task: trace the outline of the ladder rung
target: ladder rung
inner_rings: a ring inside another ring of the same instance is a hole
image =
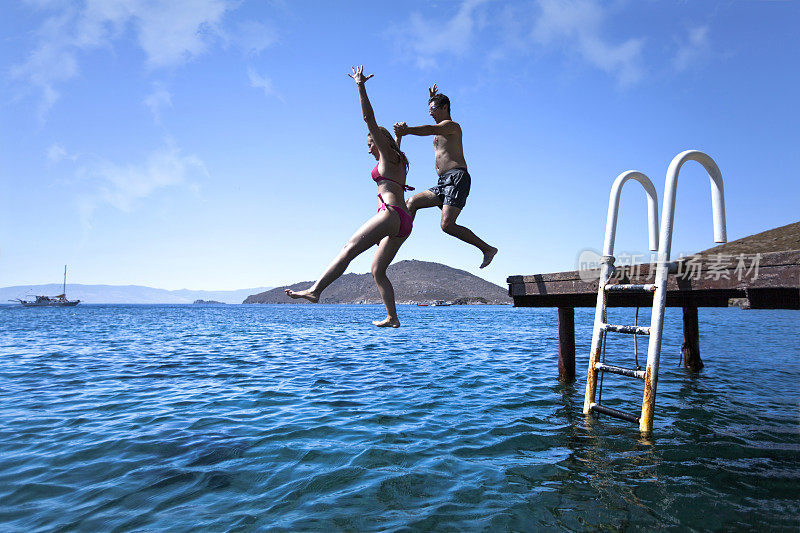
[[[607,292],[653,292],[657,289],[655,284],[644,284],[640,285],[634,284],[608,284],[604,287]]]
[[[650,335],[650,328],[641,326],[621,325],[605,324],[601,324],[601,330],[627,334]]]
[[[618,418],[624,420],[634,423],[639,423],[639,417],[619,410],[603,406],[596,403],[590,403],[590,411],[592,411]]]
[[[645,371],[640,370],[636,370],[619,367],[611,365],[607,365],[603,363],[595,363],[595,369],[597,370],[625,376],[632,377],[644,380],[645,376]]]

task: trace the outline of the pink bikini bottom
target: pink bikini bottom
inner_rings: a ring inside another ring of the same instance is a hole
[[[413,223],[413,219],[409,213],[405,209],[395,205],[386,204],[380,194],[377,194],[382,206],[377,211],[382,211],[392,207],[398,214],[400,218],[400,228],[397,237],[405,238],[405,237],[409,236],[412,230]]]

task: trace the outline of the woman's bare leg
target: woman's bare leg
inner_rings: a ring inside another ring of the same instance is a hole
[[[373,324],[379,327],[399,327],[400,323],[396,310],[394,289],[386,274],[386,270],[394,258],[398,250],[405,241],[407,237],[400,238],[387,236],[382,239],[378,247],[372,266],[371,271],[376,283],[379,292],[387,311],[387,318],[380,321],[373,321]]]
[[[346,243],[340,252],[327,268],[320,278],[308,289],[301,291],[293,291],[289,289],[285,289],[286,294],[292,298],[301,298],[306,299],[313,303],[317,303],[323,290],[342,275],[351,261],[361,253],[378,243],[387,235],[396,234],[399,230],[400,223],[398,214],[385,210],[379,212],[360,227]]]

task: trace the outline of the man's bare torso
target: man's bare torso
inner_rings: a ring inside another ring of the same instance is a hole
[[[441,175],[446,172],[455,168],[467,168],[466,162],[463,154],[462,133],[460,126],[457,123],[450,121],[456,126],[457,132],[449,135],[435,135],[433,140],[435,155],[435,162],[437,174]]]

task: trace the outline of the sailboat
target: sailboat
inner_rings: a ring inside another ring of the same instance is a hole
[[[33,301],[20,299],[12,300],[10,301],[16,301],[26,307],[60,307],[75,306],[80,303],[80,300],[68,300],[66,296],[66,277],[67,267],[65,264],[64,277],[62,289],[62,294],[50,297],[37,295]]]

